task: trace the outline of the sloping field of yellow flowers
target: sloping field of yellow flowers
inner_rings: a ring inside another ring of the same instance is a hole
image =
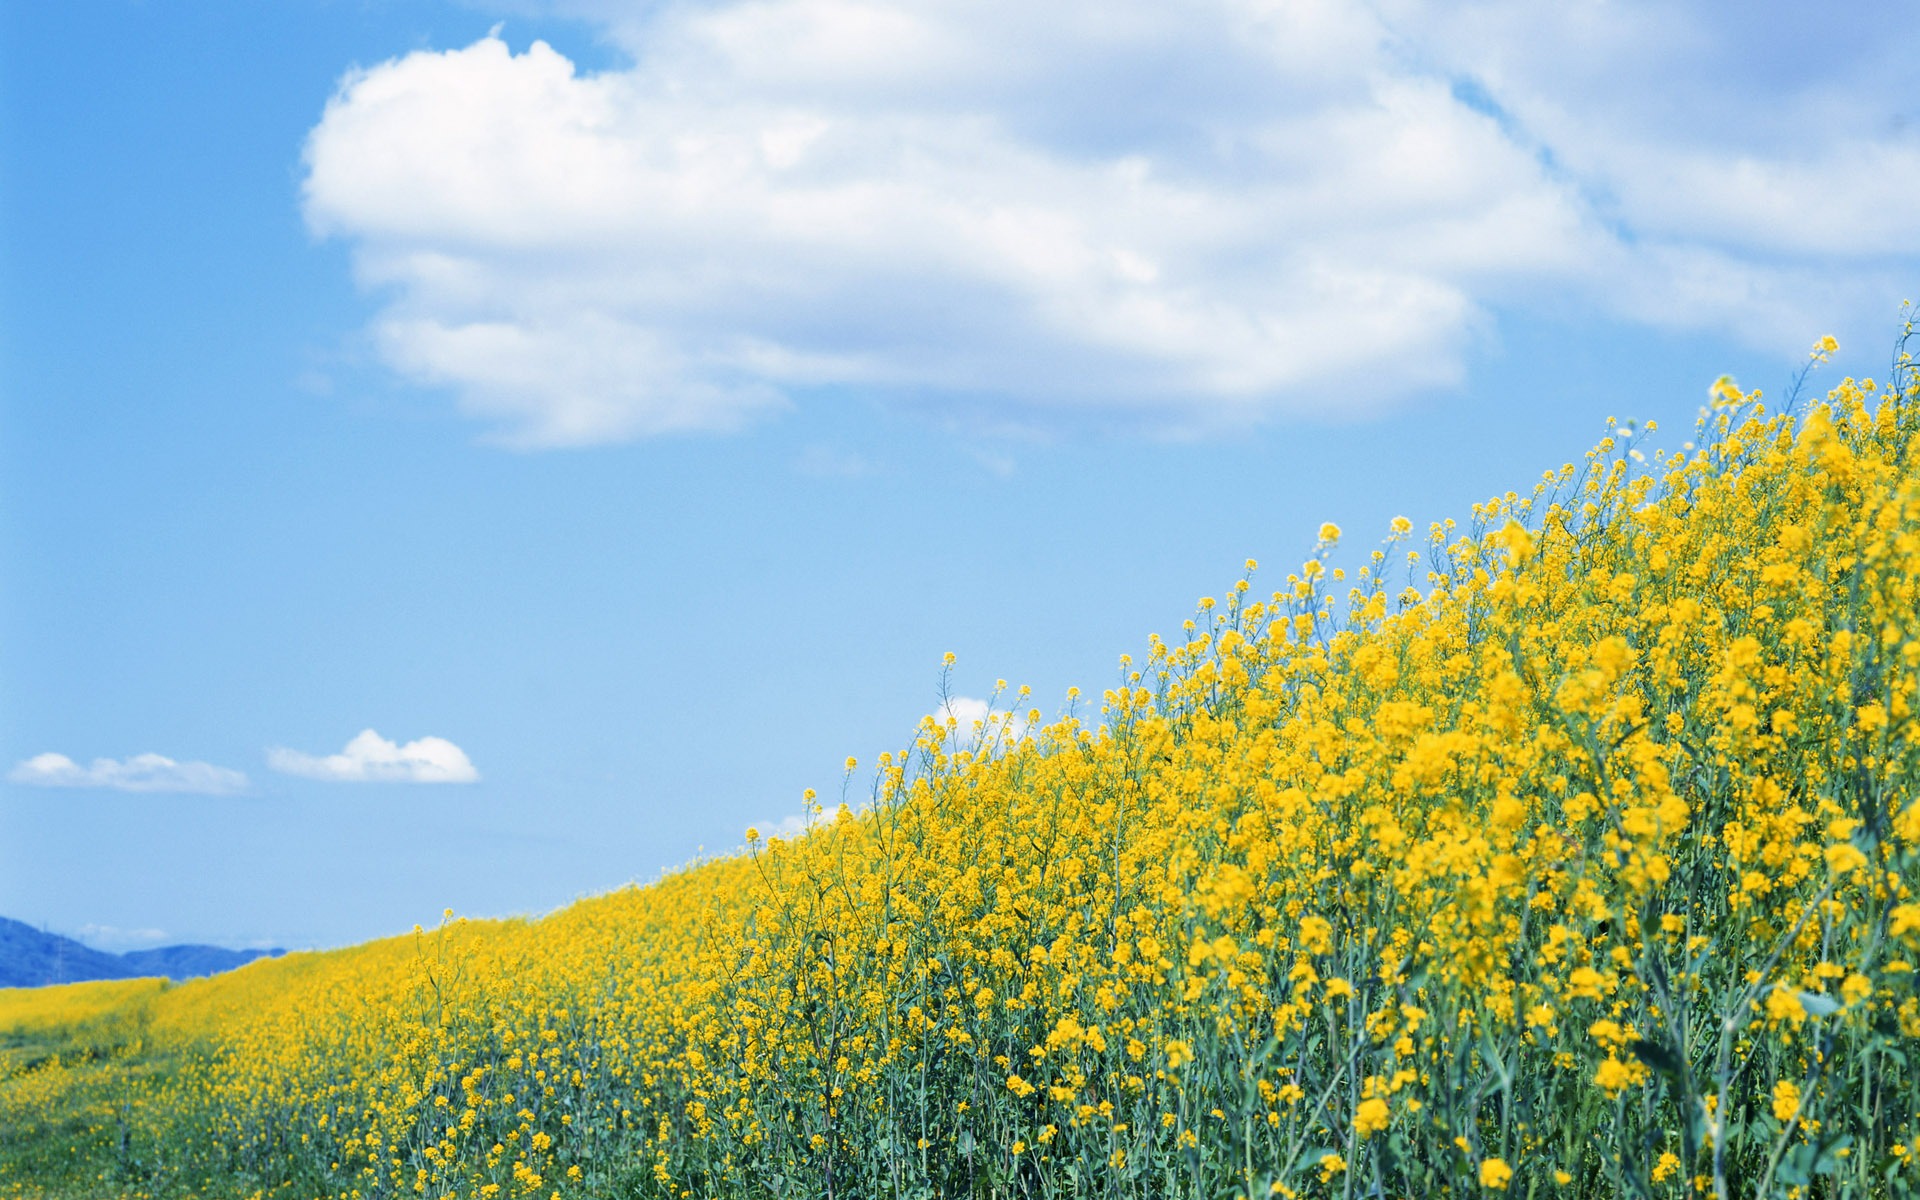
[[[881,757],[865,802],[797,839],[773,840],[533,922],[465,922],[352,950],[259,962],[224,978],[128,993],[145,1055],[166,1047],[167,1070],[127,1080],[93,1130],[122,1129],[102,1168],[119,1191],[321,1197],[956,1197],[1907,1196],[1919,1190],[1920,802],[1915,705],[1920,664],[1920,382],[1903,354],[1889,382],[1847,380],[1822,403],[1777,416],[1723,380],[1694,450],[1646,461],[1619,439],[1413,544],[1407,522],[1351,577],[1313,560],[1263,600],[1246,580],[1121,670],[1098,710],[1041,727],[1037,712],[967,730],[924,724],[914,745]],[[5,1105],[61,1104],[58,1063],[11,1075]]]

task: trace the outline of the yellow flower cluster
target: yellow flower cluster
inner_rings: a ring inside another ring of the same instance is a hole
[[[1329,564],[1340,530],[1265,600],[1245,580],[1119,672],[1096,717],[922,725],[914,745],[880,756],[869,803],[796,839],[750,837],[747,851],[527,923],[454,922],[412,938],[264,963],[151,998],[152,1036],[179,1048],[184,1064],[141,1110],[142,1135],[174,1149],[170,1170],[304,1196],[1075,1196],[1810,1195],[1893,1196],[1914,1188],[1920,856],[1920,385],[1904,359],[1891,384],[1847,380],[1808,412],[1776,413],[1721,381],[1697,451],[1647,460],[1619,439],[1409,546],[1409,522],[1352,572]]]

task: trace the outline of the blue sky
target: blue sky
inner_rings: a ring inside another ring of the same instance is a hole
[[[1918,31],[1908,10],[1764,6],[1728,24],[1711,5],[1103,4],[818,0],[656,5],[293,0],[272,5],[84,0],[0,7],[0,820],[0,912],[118,949],[183,940],[315,947],[381,935],[439,915],[535,912],[663,870],[795,814],[803,787],[837,795],[843,758],[900,746],[939,700],[942,653],[958,654],[954,691],[979,698],[1002,676],[1054,708],[1258,560],[1278,579],[1332,519],[1362,548],[1402,512],[1424,526],[1578,455],[1613,417],[1658,420],[1675,446],[1719,373],[1777,392],[1822,333],[1843,340],[1831,376],[1883,374],[1901,301],[1920,292],[1920,112],[1898,55]]]

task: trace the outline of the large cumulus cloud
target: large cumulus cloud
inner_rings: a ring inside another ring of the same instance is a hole
[[[509,442],[548,447],[742,426],[803,396],[848,389],[1016,426],[1092,422],[1201,433],[1287,413],[1352,412],[1459,378],[1475,340],[1502,307],[1542,299],[1632,320],[1798,342],[1852,318],[1885,320],[1920,247],[1920,146],[1901,118],[1884,35],[1843,56],[1777,54],[1787,77],[1756,71],[1752,27],[1676,6],[1308,3],[952,0],[731,0],[694,6],[574,5],[631,54],[627,67],[587,74],[542,42],[515,52],[497,35],[454,50],[417,52],[346,76],[306,145],[305,214],[316,232],[350,242],[361,280],[382,298],[373,331],[386,362],[410,380],[444,387]]]

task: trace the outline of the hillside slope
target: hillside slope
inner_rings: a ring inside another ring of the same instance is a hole
[[[465,922],[328,955],[295,955],[143,999],[141,1044],[176,1056],[169,1082],[128,1093],[133,1132],[123,1156],[175,1191],[345,1197],[1096,1197],[1132,1200],[1237,1196],[1906,1197],[1920,1185],[1920,385],[1905,358],[1890,387],[1848,379],[1821,403],[1782,416],[1723,380],[1694,449],[1648,460],[1618,440],[1415,541],[1406,521],[1352,577],[1325,565],[1338,532],[1264,597],[1245,578],[1120,669],[1098,706],[963,729],[929,723],[877,764],[862,804],[809,830],[530,922]]]

